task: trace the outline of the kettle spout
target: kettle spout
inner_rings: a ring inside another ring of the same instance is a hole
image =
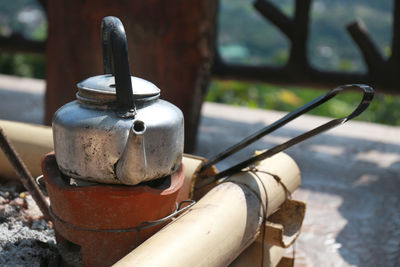
[[[116,172],[117,178],[124,184],[131,185],[135,185],[145,180],[146,176],[146,171],[147,167],[144,134],[146,131],[146,126],[144,122],[140,120],[134,120],[134,121],[130,130],[127,142],[122,156],[118,162],[117,161]]]

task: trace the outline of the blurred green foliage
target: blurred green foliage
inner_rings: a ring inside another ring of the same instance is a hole
[[[346,29],[346,25],[360,18],[366,26],[371,36],[383,54],[389,57],[392,32],[392,20],[393,0],[313,0],[310,11],[310,34],[308,44],[308,57],[311,65],[319,69],[335,71],[355,71],[362,72],[366,71],[362,56],[357,46],[352,39]],[[255,65],[259,64],[278,65],[283,65],[287,60],[290,43],[286,36],[271,23],[260,15],[253,7],[254,0],[220,0],[218,44],[218,48],[224,60],[228,62]],[[268,0],[273,3],[285,14],[292,18],[295,4],[293,0]]]
[[[45,79],[45,56],[43,55],[18,53],[14,54],[4,53],[0,53],[0,72],[4,74],[17,75],[15,76],[31,77]]]
[[[38,41],[45,41],[47,38],[47,23],[44,11],[38,2],[34,0],[0,0],[0,35],[7,36],[17,33],[24,36],[25,38]],[[45,56],[43,55],[23,53],[9,53],[2,51],[0,53],[0,73],[26,77],[31,77],[45,79]]]
[[[214,80],[209,88],[209,91],[206,97],[206,101],[215,102],[248,107],[284,111],[292,111],[321,95],[328,90],[319,90],[302,87],[288,86],[280,86],[263,83],[240,82],[232,80]],[[357,120],[393,125],[400,125],[400,97],[380,94],[376,94],[370,106]],[[361,94],[357,91],[340,94],[321,106],[309,112],[309,114],[332,117],[343,117],[349,115],[359,103],[361,99]]]

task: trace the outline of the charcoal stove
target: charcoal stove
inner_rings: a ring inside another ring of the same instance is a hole
[[[63,261],[68,265],[101,266],[109,266],[127,254],[161,228],[169,221],[169,215],[174,214],[177,209],[176,203],[180,203],[183,199],[178,199],[178,194],[183,185],[184,177],[183,166],[167,177],[135,186],[116,185],[82,182],[69,178],[61,173],[56,162],[55,156],[52,152],[43,159],[43,173],[46,186],[51,202],[50,212],[55,227],[57,244]]]

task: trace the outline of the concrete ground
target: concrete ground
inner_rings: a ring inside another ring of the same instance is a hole
[[[302,233],[296,245],[296,266],[400,266],[400,128],[361,122],[350,122],[287,150],[287,153],[295,159],[301,169],[303,181],[300,189],[295,192],[294,198],[307,202],[307,210]],[[221,151],[253,132],[271,123],[286,113],[280,112],[252,109],[209,103],[204,103],[197,149],[195,154],[208,157]],[[24,79],[0,75],[0,119],[5,119],[38,123],[42,122],[44,106],[43,101],[45,84],[42,80]],[[329,118],[305,115],[274,133],[266,137],[218,165],[221,170],[240,160],[250,156],[256,150],[269,148],[329,120]]]

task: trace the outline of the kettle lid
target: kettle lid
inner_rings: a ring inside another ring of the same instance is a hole
[[[78,89],[77,98],[82,102],[99,105],[117,103],[117,97],[115,81],[115,76],[111,74],[106,74],[104,75],[99,75],[88,78],[77,84]],[[145,101],[154,99],[159,97],[160,93],[160,89],[155,85],[148,81],[134,76],[130,76],[131,80],[132,88],[132,93],[134,97],[135,101]]]

